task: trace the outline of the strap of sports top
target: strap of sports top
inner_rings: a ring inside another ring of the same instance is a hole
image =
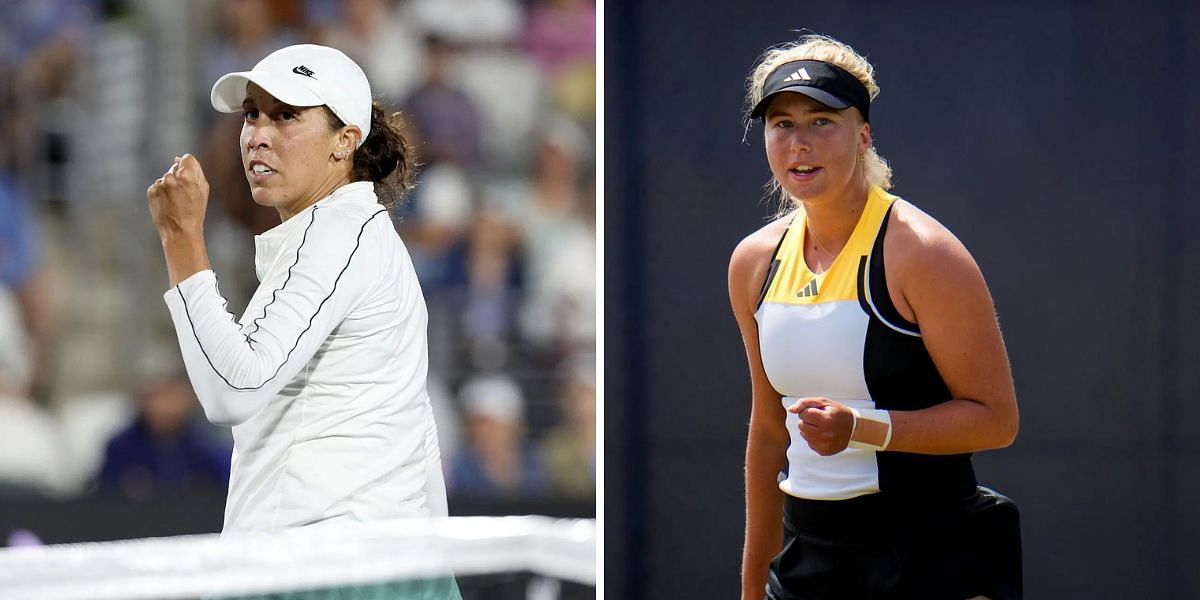
[[[792,218],[784,232],[781,236],[775,249],[772,254],[772,260],[765,278],[755,308],[756,312],[760,307],[770,289],[771,286],[781,264],[781,260],[779,254],[781,248],[797,218],[797,214],[793,214]]]
[[[919,335],[920,331],[918,325],[904,318],[895,307],[891,299],[887,285],[884,261],[884,240],[891,213],[895,206],[894,202],[888,208],[884,215],[871,251],[869,266],[869,272],[866,284],[870,286],[870,297],[879,318],[894,329],[903,330],[911,335]]]

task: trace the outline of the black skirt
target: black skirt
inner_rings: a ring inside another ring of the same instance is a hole
[[[972,497],[936,505],[919,501],[897,502],[879,493],[843,501],[806,500],[784,495],[784,546],[770,566],[766,597],[770,600],[964,600],[981,595],[993,600],[1014,600],[1022,598],[1022,577],[1019,514],[1015,502],[989,489],[980,486]]]

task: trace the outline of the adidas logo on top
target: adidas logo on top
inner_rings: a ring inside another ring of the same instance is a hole
[[[805,287],[795,293],[795,298],[803,298],[818,296],[818,288],[817,281],[813,280]]]
[[[810,76],[807,72],[805,68],[802,68],[785,78],[783,82],[804,81],[811,81],[812,78]]]

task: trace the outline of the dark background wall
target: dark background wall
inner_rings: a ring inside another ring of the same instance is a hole
[[[1192,301],[1200,291],[1200,244],[1192,233],[1200,212],[1195,198],[1200,58],[1197,10],[1189,3],[1077,2],[715,2],[610,0],[605,9],[606,503],[605,576],[609,598],[733,598],[738,590],[743,520],[742,461],[749,402],[748,370],[724,289],[728,256],[739,239],[763,224],[772,209],[759,199],[769,175],[757,126],[742,144],[741,110],[745,75],[762,49],[809,29],[845,40],[874,61],[883,92],[871,110],[876,145],[895,168],[895,191],[933,214],[960,236],[979,262],[994,294],[1014,371],[1022,417],[1021,435],[1010,449],[976,456],[979,479],[1013,497],[1022,506],[1027,596],[1033,598],[1179,598],[1200,596],[1200,475],[1196,467],[1200,453],[1200,315]]]

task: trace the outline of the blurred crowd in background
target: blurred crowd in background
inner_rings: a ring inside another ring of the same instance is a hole
[[[134,500],[204,490],[223,494],[229,471],[230,433],[205,423],[187,380],[162,296],[168,286],[163,257],[146,209],[145,188],[185,151],[198,155],[211,186],[206,232],[211,261],[236,316],[257,285],[253,270],[253,236],[279,224],[278,214],[251,202],[237,147],[241,116],[216,113],[207,100],[212,83],[223,73],[248,69],[270,52],[288,44],[311,42],[337,47],[363,65],[378,100],[403,114],[420,168],[415,189],[393,206],[393,218],[412,255],[430,311],[430,390],[438,420],[453,514],[456,499],[594,498],[595,476],[595,5],[590,0],[106,0],[0,0],[0,441],[0,497],[76,498],[94,494],[119,494]]]

